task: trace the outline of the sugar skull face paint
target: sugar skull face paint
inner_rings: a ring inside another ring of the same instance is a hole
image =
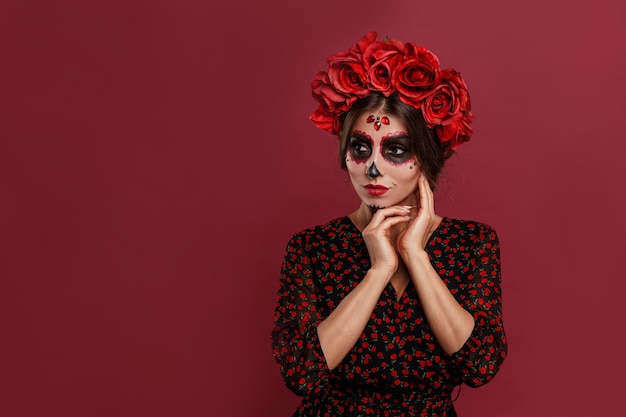
[[[421,173],[418,167],[416,158],[412,151],[411,140],[403,123],[395,116],[377,113],[373,115],[363,115],[356,120],[349,140],[346,158],[346,165],[352,184],[362,201],[371,208],[382,208],[400,204],[415,205],[417,201],[415,194]],[[372,122],[372,118],[389,122],[378,125]]]
[[[375,162],[372,162],[372,163],[368,169],[367,167],[366,173],[368,177],[372,178],[372,179],[377,177],[380,176],[380,173],[377,168]]]

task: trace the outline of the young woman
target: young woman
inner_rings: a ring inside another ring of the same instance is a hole
[[[272,336],[275,357],[288,387],[304,398],[293,416],[456,416],[451,393],[461,382],[475,387],[490,381],[499,369],[508,351],[501,316],[499,243],[495,231],[485,224],[442,217],[434,213],[433,190],[446,159],[471,136],[472,116],[467,88],[457,71],[440,69],[437,57],[423,47],[388,39],[376,41],[376,33],[370,33],[348,50],[328,58],[329,69],[318,73],[312,84],[314,97],[321,103],[311,118],[317,126],[338,136],[340,164],[347,172],[362,204],[351,214],[296,234],[288,244],[282,271]]]

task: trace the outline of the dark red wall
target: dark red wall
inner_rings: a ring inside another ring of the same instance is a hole
[[[308,84],[328,55],[346,48],[369,30],[425,45],[439,55],[443,65],[459,69],[470,87],[476,117],[474,138],[452,160],[437,195],[439,214],[486,221],[498,230],[502,243],[505,322],[510,340],[510,355],[497,379],[479,391],[464,387],[458,405],[461,417],[521,417],[611,415],[622,409],[624,328],[625,142],[626,5],[622,0],[568,1],[336,1],[215,1],[185,0],[35,1],[1,0],[0,17],[0,416],[289,416],[298,399],[284,388],[270,352],[273,306],[283,248],[293,232],[350,212],[358,204],[343,173],[335,165],[335,141],[306,119],[315,106]]]

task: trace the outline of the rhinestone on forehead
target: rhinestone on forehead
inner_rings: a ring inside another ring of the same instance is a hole
[[[366,119],[367,124],[368,123],[374,123],[374,127],[377,132],[380,128],[382,124],[387,125],[389,125],[390,122],[388,117],[384,116],[383,117],[371,115]]]

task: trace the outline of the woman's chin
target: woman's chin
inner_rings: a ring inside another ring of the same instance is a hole
[[[408,197],[400,200],[388,198],[362,198],[363,204],[373,210],[377,210],[394,206],[403,206],[407,205],[414,206],[416,205],[416,199],[414,198]]]
[[[392,205],[394,205],[389,203],[391,202],[386,199],[380,198],[372,198],[368,196],[369,197],[363,197],[361,198],[362,204],[366,206],[371,209],[375,209],[376,210],[392,206]]]

